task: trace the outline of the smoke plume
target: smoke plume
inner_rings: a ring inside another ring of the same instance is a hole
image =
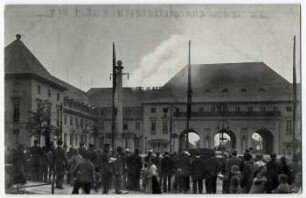
[[[168,39],[159,44],[152,52],[148,54],[143,57],[140,63],[140,67],[131,74],[130,82],[130,86],[140,86],[144,87],[157,86],[161,86],[167,82],[172,77],[187,64],[188,58],[188,41],[183,36],[174,34]]]

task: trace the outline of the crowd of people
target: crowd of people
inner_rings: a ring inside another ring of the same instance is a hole
[[[66,182],[73,187],[72,194],[78,194],[81,187],[83,193],[88,194],[92,191],[100,192],[107,195],[111,190],[118,194],[126,193],[129,191],[140,191],[150,194],[173,193],[207,193],[212,194],[217,193],[217,180],[222,181],[222,193],[227,194],[250,193],[297,193],[301,191],[301,168],[299,160],[293,156],[293,162],[289,164],[287,158],[283,155],[279,160],[275,154],[270,154],[269,159],[265,159],[262,154],[253,154],[250,150],[246,150],[242,156],[238,156],[235,150],[231,151],[229,155],[223,155],[217,154],[210,156],[204,156],[199,152],[190,153],[185,151],[178,154],[166,152],[164,154],[154,153],[150,151],[145,155],[141,155],[138,149],[132,152],[119,146],[114,150],[111,149],[109,144],[105,144],[102,149],[96,149],[94,145],[89,145],[88,149],[82,142],[78,148],[66,148],[62,141],[58,139],[56,147],[52,145],[48,149],[44,147],[40,147],[36,139],[33,146],[29,148],[25,148],[21,145],[7,154],[6,159],[12,166],[12,181],[7,183],[23,185],[28,181],[52,182],[55,177],[55,188],[63,189],[63,183]]]

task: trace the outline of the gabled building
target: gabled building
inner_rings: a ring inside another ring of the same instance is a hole
[[[68,146],[78,146],[80,141],[88,142],[93,141],[92,135],[96,120],[94,107],[89,104],[86,93],[66,83],[51,75],[24,44],[21,40],[21,36],[17,35],[15,41],[5,47],[5,142],[6,146],[11,146],[18,142],[28,146],[32,144],[34,139],[39,139],[42,146],[45,145],[46,135],[46,130],[41,130],[40,135],[36,132],[30,132],[39,125],[43,129],[47,125],[51,126],[52,131],[49,136],[50,141],[55,141],[60,135]],[[42,113],[36,117],[39,111],[47,112],[47,116]],[[35,122],[34,126],[29,126],[29,122]],[[62,134],[58,134],[61,130]]]
[[[292,149],[293,114],[292,99],[292,84],[261,62],[251,62],[249,63],[232,63],[195,65],[191,65],[192,93],[192,108],[190,124],[190,130],[200,137],[196,147],[207,148],[215,148],[219,133],[227,134],[228,138],[225,144],[232,149],[236,149],[240,153],[255,144],[265,153],[273,152],[287,155]],[[46,123],[41,123],[42,126],[49,125],[53,127],[49,138],[51,142],[61,137],[68,147],[77,147],[82,142],[100,147],[105,143],[111,143],[112,88],[93,88],[85,92],[51,75],[22,42],[19,34],[16,39],[5,48],[5,146],[11,146],[15,143],[32,144],[34,138],[39,138],[43,146],[46,140],[45,133],[41,133],[40,137],[31,135],[31,130],[28,126],[31,118],[43,106],[49,116]],[[140,148],[143,153],[152,148],[155,152],[178,151],[181,143],[180,136],[186,129],[187,73],[187,66],[171,78],[163,87],[147,89],[123,87],[122,91],[123,103],[123,127],[120,145],[129,149]],[[301,137],[300,117],[301,113],[298,105],[296,132],[297,140]]]

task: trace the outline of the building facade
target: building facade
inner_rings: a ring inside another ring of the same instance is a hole
[[[195,65],[191,65],[192,87],[192,110],[190,122],[190,131],[198,135],[197,147],[204,148],[212,148],[217,147],[219,136],[222,132],[222,144],[226,133],[226,141],[230,149],[235,149],[241,154],[246,148],[253,147],[265,153],[291,154],[292,148],[293,131],[296,131],[296,139],[300,139],[301,135],[300,118],[300,107],[297,108],[297,121],[294,126],[293,117],[292,84],[261,62],[253,62],[251,63],[242,63]],[[98,147],[102,147],[104,143],[111,143],[112,133],[112,88],[92,88],[85,92],[51,75],[23,43],[18,35],[17,39],[5,48],[5,146],[11,146],[17,143],[22,143],[29,146],[33,144],[33,140],[39,138],[41,145],[45,144],[47,135],[51,142],[61,138],[68,147],[77,147],[81,141],[87,144],[94,144]],[[145,89],[124,87],[120,90],[122,98],[122,116],[121,121],[122,129],[118,137],[118,145],[132,149],[139,148],[142,153],[152,149],[156,152],[178,151],[181,143],[180,136],[186,129],[187,73],[186,66],[163,86]],[[38,124],[32,120],[40,120]]]

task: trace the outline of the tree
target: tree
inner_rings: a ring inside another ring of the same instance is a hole
[[[32,136],[36,137],[41,144],[40,140],[42,135],[45,137],[45,144],[48,149],[50,146],[50,138],[52,133],[53,133],[57,136],[59,136],[60,132],[59,128],[53,125],[51,125],[51,103],[46,100],[43,101],[39,100],[37,102],[37,108],[36,112],[30,112],[30,116],[27,124],[27,128],[29,132],[29,135]]]

